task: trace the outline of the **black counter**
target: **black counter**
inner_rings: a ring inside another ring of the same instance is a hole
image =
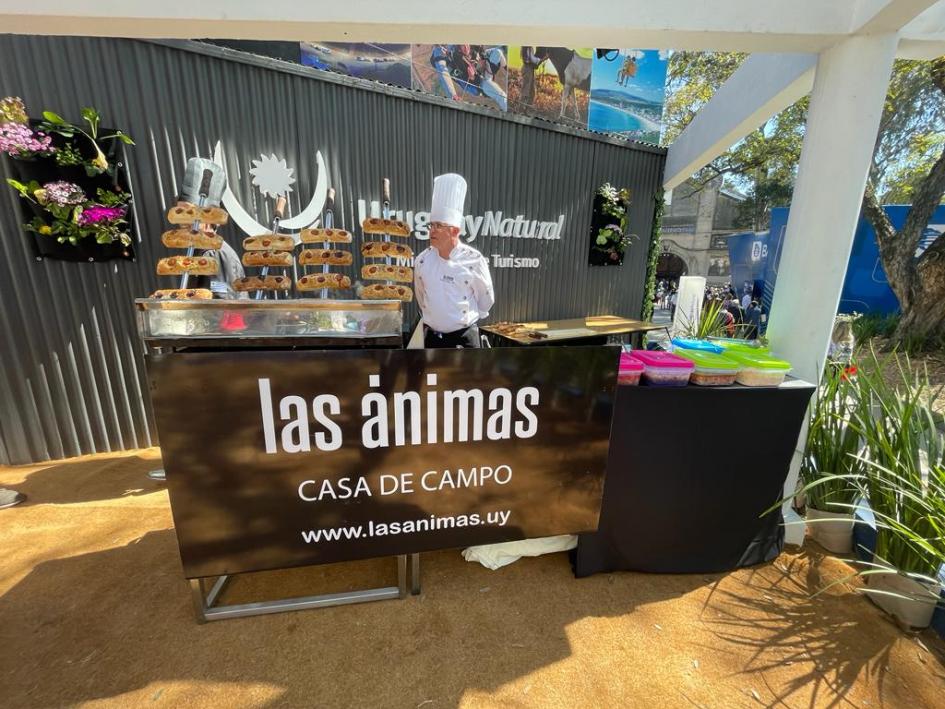
[[[783,486],[814,386],[793,380],[777,388],[617,386],[599,531],[581,535],[573,556],[575,576],[581,577],[602,571],[629,570],[668,573],[720,572],[771,560],[780,553],[784,536],[780,508],[761,518],[761,513],[782,497]]]

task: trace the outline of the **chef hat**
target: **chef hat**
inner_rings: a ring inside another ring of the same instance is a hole
[[[438,176],[434,179],[434,185],[430,221],[443,223],[460,228],[463,221],[463,209],[467,188],[467,184],[464,178],[457,174],[450,173]]]

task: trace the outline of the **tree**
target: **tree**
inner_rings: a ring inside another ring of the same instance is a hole
[[[895,230],[877,198],[877,188],[883,184],[877,157],[893,162],[886,155],[897,152],[887,146],[898,138],[891,134],[891,127],[905,125],[914,129],[917,124],[938,120],[937,128],[941,131],[941,119],[945,106],[945,55],[932,62],[904,62],[912,71],[905,77],[894,75],[890,88],[891,100],[887,100],[881,124],[887,130],[879,134],[873,172],[864,194],[863,211],[876,233],[879,250],[889,284],[899,301],[902,317],[893,338],[943,342],[945,338],[945,238],[939,238],[917,258],[916,253],[925,230],[945,191],[945,143],[940,134],[925,136],[917,132],[899,139],[900,151],[914,158],[918,149],[918,167],[903,179],[901,167],[897,168],[888,195],[907,185],[912,207],[901,229]],[[909,115],[916,103],[922,104],[922,110]],[[939,155],[930,160],[936,149]]]
[[[782,176],[770,177],[766,175],[756,176],[755,182],[748,188],[745,200],[736,207],[736,227],[757,231],[761,231],[770,227],[770,214],[773,207],[789,205],[793,192],[793,179],[788,179]]]
[[[788,206],[801,149],[808,102],[805,98],[770,119],[704,168],[695,177],[697,184],[704,186],[719,176],[749,196],[739,213],[740,222],[749,228],[764,229],[769,225],[771,207]],[[664,120],[666,124],[665,140],[670,143],[691,121],[699,110],[740,65],[747,55],[738,53],[675,52],[671,57],[668,73]]]
[[[891,287],[900,302],[902,316],[895,338],[945,340],[945,238],[941,238],[916,259],[915,254],[927,224],[945,191],[945,56],[932,62],[897,60],[891,75],[863,204],[863,213],[875,229],[882,261]],[[749,196],[740,216],[756,230],[767,226],[771,207],[788,205],[801,149],[808,105],[806,97],[772,118],[695,175],[702,184],[721,174]],[[668,75],[665,119],[667,141],[676,137],[742,62],[744,55],[679,52],[672,56]],[[908,219],[900,230],[895,231],[880,205],[894,203],[912,203]]]

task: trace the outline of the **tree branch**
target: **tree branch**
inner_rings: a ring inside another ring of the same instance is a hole
[[[914,270],[913,255],[915,249],[909,250],[904,241],[896,231],[876,196],[874,186],[868,182],[864,194],[862,206],[863,214],[872,226],[875,232],[881,259],[890,286],[897,298],[903,311],[907,311],[913,300],[912,290]]]
[[[923,233],[939,204],[945,191],[945,150],[944,148],[929,173],[917,186],[910,211],[899,233],[899,238],[908,243],[913,254],[920,241]]]

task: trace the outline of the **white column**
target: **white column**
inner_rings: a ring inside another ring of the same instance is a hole
[[[849,38],[819,55],[801,155],[779,267],[768,333],[775,354],[792,362],[795,376],[813,382],[819,381],[829,344],[859,214],[898,39],[896,33]],[[786,496],[795,489],[806,430],[806,425],[785,486]],[[788,525],[788,540],[797,543],[791,531],[804,530],[800,525]]]

